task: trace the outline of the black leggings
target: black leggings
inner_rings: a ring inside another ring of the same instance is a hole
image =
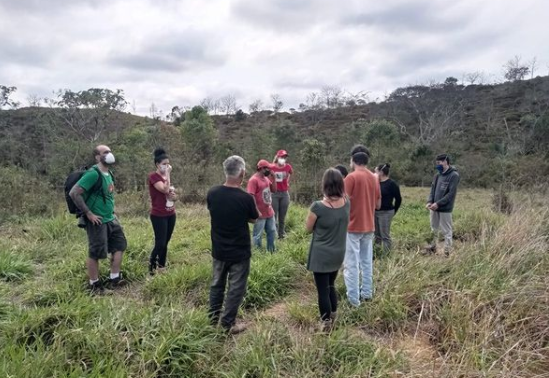
[[[323,273],[313,272],[316,286],[318,294],[318,302],[320,314],[322,320],[329,320],[331,313],[337,311],[337,296],[335,288],[335,282],[338,272],[338,271],[327,273]]]
[[[166,264],[167,252],[167,247],[172,235],[176,221],[176,216],[174,213],[173,215],[165,217],[150,215],[151,220],[155,236],[155,244],[150,257],[150,268],[154,269],[157,267],[163,268]]]

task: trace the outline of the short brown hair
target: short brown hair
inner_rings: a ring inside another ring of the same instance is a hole
[[[322,190],[324,195],[328,197],[343,197],[345,193],[343,176],[339,170],[332,168],[328,168],[324,173],[322,181]]]

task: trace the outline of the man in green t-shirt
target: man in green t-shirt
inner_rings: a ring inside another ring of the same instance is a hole
[[[99,259],[107,259],[107,253],[111,254],[111,271],[108,283],[109,287],[114,288],[119,287],[125,284],[120,271],[123,253],[127,246],[127,242],[123,230],[114,213],[114,181],[109,170],[109,166],[115,163],[115,159],[109,147],[105,145],[99,145],[94,150],[94,156],[97,164],[86,172],[70,191],[71,198],[82,212],[85,221],[89,245],[89,255],[87,261],[87,267],[89,279],[89,288],[92,293],[103,293],[103,287],[99,279]],[[101,187],[97,189],[97,181],[101,179]]]

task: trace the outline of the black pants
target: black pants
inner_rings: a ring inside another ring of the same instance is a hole
[[[320,314],[322,320],[329,320],[331,313],[337,311],[337,296],[335,288],[335,282],[338,272],[338,271],[327,273],[323,273],[313,272],[316,286],[318,294],[318,301]]]
[[[166,264],[167,252],[167,247],[172,235],[176,221],[176,215],[175,214],[166,217],[162,217],[151,215],[150,217],[155,236],[155,244],[150,257],[150,269],[154,269],[157,267],[163,268]]]
[[[219,322],[221,316],[221,326],[228,329],[234,325],[239,308],[242,303],[246,290],[248,276],[250,269],[250,259],[238,262],[231,262],[221,261],[213,258],[213,277],[210,289],[210,307],[209,314],[212,324],[215,325]],[[229,285],[225,299],[225,289],[228,278]],[[225,301],[223,313],[222,310],[224,299]]]

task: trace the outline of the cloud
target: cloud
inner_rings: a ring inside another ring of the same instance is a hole
[[[459,28],[462,29],[467,26],[473,19],[472,15],[467,13],[445,1],[440,1],[417,0],[413,1],[390,3],[386,7],[371,10],[367,9],[356,14],[351,14],[342,18],[341,23],[352,25],[381,28],[385,30],[390,30],[397,32],[430,33],[437,32],[448,33]]]
[[[127,48],[122,51],[111,51],[110,56],[107,61],[113,65],[136,71],[157,71],[178,72],[215,67],[223,65],[226,59],[221,48],[214,43],[214,35],[190,31],[184,31],[176,34],[152,36],[134,48]]]
[[[322,23],[330,20],[330,15],[342,7],[335,2],[326,0],[267,0],[263,1],[245,0],[239,0],[233,2],[231,6],[231,13],[233,17],[246,22],[256,27],[270,29],[278,32],[287,33],[309,29],[318,23]]]
[[[208,96],[219,98],[233,92],[244,109],[257,97],[269,103],[269,95],[276,92],[282,96],[286,107],[297,107],[310,92],[319,90],[323,85],[336,85],[351,92],[368,91],[375,98],[404,85],[425,82],[430,79],[443,80],[448,76],[461,77],[464,72],[483,71],[501,76],[501,66],[515,55],[521,55],[525,61],[538,56],[538,73],[548,74],[549,50],[543,48],[549,27],[544,18],[549,11],[549,2],[538,0],[483,2],[472,0],[387,0],[380,2],[353,0],[338,3],[331,0],[212,0],[108,0],[50,0],[0,0],[0,84],[18,86],[17,99],[24,103],[28,94],[49,94],[60,87],[79,90],[95,87],[122,89],[141,114],[146,114],[152,101],[159,109],[170,110],[174,105],[191,106]]]

